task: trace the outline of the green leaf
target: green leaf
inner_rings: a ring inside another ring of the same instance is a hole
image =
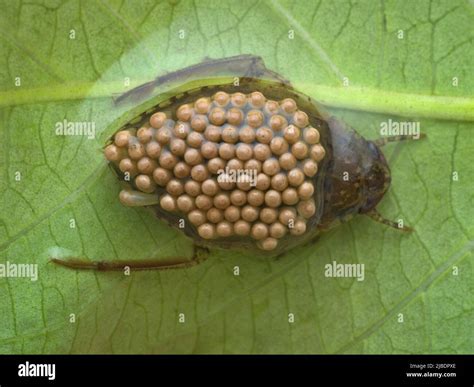
[[[164,1],[156,2],[86,1],[3,2],[0,17],[0,96],[2,159],[0,186],[0,262],[39,264],[39,278],[36,282],[23,278],[0,278],[0,353],[469,353],[474,351],[474,303],[473,258],[474,210],[472,154],[474,109],[473,4],[468,1],[320,1],[313,5],[300,1]],[[191,269],[164,272],[102,273],[71,271],[50,263],[48,258],[56,254],[84,256],[94,259],[133,259],[191,253],[193,243],[143,209],[124,208],[118,201],[119,183],[106,166],[100,149],[128,108],[115,106],[112,97],[161,74],[199,62],[205,57],[218,58],[243,53],[261,55],[267,66],[288,78],[298,89],[327,104],[333,112],[368,138],[379,137],[380,123],[389,119],[419,121],[427,140],[387,145],[384,149],[392,170],[393,185],[378,209],[387,219],[403,219],[417,231],[407,235],[360,217],[322,236],[315,245],[302,246],[276,259],[265,259],[252,252],[242,255],[214,250],[209,260]],[[55,135],[55,123],[62,120],[95,122],[96,138]],[[326,263],[364,263],[366,279],[324,277]],[[178,322],[179,313],[185,313],[185,323]],[[234,276],[234,266],[240,267],[240,276]]]

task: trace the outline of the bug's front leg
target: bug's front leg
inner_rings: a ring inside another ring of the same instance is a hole
[[[149,194],[134,190],[127,189],[123,189],[119,194],[119,198],[122,204],[132,207],[146,206],[157,205],[159,202],[159,198],[158,194],[154,193]]]
[[[115,271],[122,271],[128,268],[131,270],[160,270],[179,269],[193,267],[207,259],[209,254],[209,249],[194,244],[193,249],[193,255],[191,259],[179,256],[160,259],[152,258],[137,260],[119,260],[97,261],[92,261],[85,258],[74,257],[60,258],[51,258],[51,261],[57,264],[68,268],[80,270]]]

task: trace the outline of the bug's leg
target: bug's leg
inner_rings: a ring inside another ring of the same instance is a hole
[[[411,232],[414,231],[411,227],[403,225],[403,227],[399,227],[399,223],[389,220],[385,218],[378,212],[374,209],[363,214],[378,222],[383,224],[401,231],[407,232]]]
[[[129,98],[140,99],[152,93],[155,88],[168,83],[184,84],[192,81],[226,76],[231,77],[255,78],[271,80],[290,85],[290,82],[272,70],[267,69],[262,58],[258,56],[250,55],[240,55],[231,57],[216,59],[212,59],[206,58],[203,62],[169,73],[162,75],[151,81],[126,92],[115,99],[115,103],[120,103]]]
[[[373,141],[378,147],[384,146],[385,145],[390,142],[394,142],[410,140],[415,140],[415,138],[411,135],[395,135],[393,136],[389,136],[380,138]],[[425,133],[420,133],[418,139],[422,139],[427,137]]]
[[[71,269],[84,270],[111,271],[122,271],[128,268],[131,270],[163,270],[187,268],[195,266],[208,258],[209,250],[206,248],[195,245],[193,247],[193,255],[191,259],[184,257],[170,257],[162,259],[153,258],[137,260],[121,260],[99,261],[93,261],[83,258],[76,257],[60,258],[51,258],[51,262]]]
[[[119,198],[122,204],[133,207],[142,206],[148,206],[155,205],[159,203],[159,196],[156,194],[149,194],[142,192],[134,190],[127,189],[123,189],[119,194]]]

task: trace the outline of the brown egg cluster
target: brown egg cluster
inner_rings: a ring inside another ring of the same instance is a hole
[[[160,186],[167,192],[160,196],[160,206],[167,211],[181,213],[195,226],[199,235],[205,239],[223,238],[233,236],[248,236],[256,240],[259,247],[265,250],[272,250],[277,247],[279,239],[287,234],[300,235],[306,231],[306,221],[316,213],[313,179],[318,170],[318,162],[325,157],[325,149],[319,142],[321,133],[310,125],[307,114],[298,109],[296,102],[289,98],[279,101],[267,100],[263,94],[257,91],[247,95],[240,93],[229,94],[220,90],[210,98],[200,98],[191,104],[183,104],[176,110],[174,119],[163,112],[154,113],[147,124],[137,130],[123,130],[116,133],[113,144],[108,145],[105,150],[105,157],[116,164],[122,172],[130,174],[137,189],[146,193],[155,193]]]

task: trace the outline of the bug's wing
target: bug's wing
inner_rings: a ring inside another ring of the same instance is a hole
[[[290,86],[290,82],[274,71],[267,69],[262,58],[258,56],[250,55],[240,55],[231,57],[216,59],[212,59],[206,58],[203,62],[169,73],[159,76],[154,80],[141,85],[119,96],[115,101],[117,104],[132,99],[136,101],[151,95],[155,89],[161,86],[173,84],[182,85],[190,82],[202,80],[205,86],[205,80],[222,77],[243,78],[250,78],[275,81]]]

